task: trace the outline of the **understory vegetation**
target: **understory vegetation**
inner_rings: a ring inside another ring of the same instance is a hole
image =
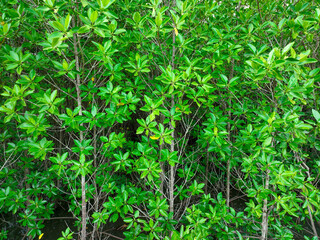
[[[64,206],[68,215],[75,219],[73,226],[64,230],[59,239],[106,239],[105,230],[109,223],[122,223],[123,239],[171,239],[175,240],[230,239],[318,239],[320,232],[320,157],[320,108],[320,69],[318,64],[320,49],[320,0],[230,0],[226,1],[196,0],[0,0],[0,222],[0,239],[46,239],[50,238],[43,230],[60,206]],[[10,223],[18,225],[22,230],[12,234]]]

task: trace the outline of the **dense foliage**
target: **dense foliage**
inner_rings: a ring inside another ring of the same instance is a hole
[[[0,162],[0,212],[4,224],[9,216],[23,228],[29,239],[39,238],[46,220],[54,216],[56,207],[64,203],[76,220],[77,231],[65,230],[59,239],[105,239],[102,229],[110,222],[125,221],[125,239],[291,239],[295,238],[318,239],[320,218],[319,157],[320,145],[319,74],[320,10],[319,1],[210,0],[24,0],[0,0],[0,82],[1,86],[0,107],[0,137],[1,141]],[[4,227],[0,234],[0,239],[6,239],[8,232]],[[243,204],[238,208],[235,203],[240,197]]]

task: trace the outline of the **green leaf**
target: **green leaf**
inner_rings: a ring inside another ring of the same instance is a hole
[[[226,85],[228,83],[228,79],[224,74],[220,74],[221,79],[225,82]]]
[[[105,38],[106,35],[105,34],[103,30],[99,28],[95,28],[97,29],[94,29],[94,33],[95,33],[99,36],[103,38]]]
[[[299,123],[294,126],[298,129],[307,130],[309,130],[313,128],[311,125],[300,122],[301,123]]]
[[[133,20],[137,23],[139,23],[141,19],[141,16],[139,12],[135,12],[133,15]]]
[[[320,113],[316,110],[312,109],[312,113],[317,122],[320,123]]]
[[[65,31],[65,27],[59,22],[58,21],[54,21],[52,24],[52,25],[54,28],[63,32]]]
[[[281,54],[283,56],[291,49],[294,44],[294,42],[289,43],[282,51]]]
[[[6,22],[3,26],[3,34],[6,35],[7,35],[8,31],[9,32],[11,26],[10,22],[9,24],[7,23]]]
[[[68,14],[65,20],[64,27],[66,30],[69,28],[70,22],[72,18],[70,15],[71,14]]]
[[[9,70],[17,68],[19,65],[20,64],[7,64],[6,69],[7,70]]]
[[[314,63],[318,62],[318,60],[313,58],[309,58],[299,63],[299,65],[310,64],[310,63]]]
[[[10,55],[14,60],[19,61],[20,60],[19,56],[16,52],[12,51],[10,51]]]
[[[91,22],[93,23],[97,20],[98,16],[98,12],[97,11],[93,11],[90,16],[91,17],[89,17]]]
[[[162,16],[160,12],[161,11],[159,11],[155,20],[155,22],[158,28],[159,27],[160,27],[162,23]]]
[[[256,53],[256,47],[251,44],[248,44],[249,47],[253,53]]]
[[[266,139],[265,140],[262,145],[264,146],[262,147],[266,147],[270,145],[272,141],[272,137],[269,137]]]
[[[80,27],[78,31],[76,32],[80,34],[82,33],[86,33],[90,31],[90,27],[87,25],[83,25],[85,26]]]

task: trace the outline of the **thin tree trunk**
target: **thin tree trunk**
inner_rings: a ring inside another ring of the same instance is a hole
[[[164,198],[165,198],[164,188],[165,180],[165,174],[164,176],[165,171],[165,167],[164,162],[163,163],[161,160],[160,165],[162,171],[160,173],[160,191],[162,200]],[[160,116],[160,123],[163,124],[164,120],[164,116],[162,113]],[[161,144],[160,147],[160,160],[161,158],[161,150],[163,149],[164,145],[165,144]]]
[[[230,176],[231,178],[230,170],[231,172],[230,161],[231,157],[228,157],[227,164],[227,181],[226,186],[226,204],[228,208],[230,205]],[[229,93],[228,103],[229,107],[228,114],[228,120],[229,120],[227,124],[228,138],[228,142],[231,143],[231,127],[230,123],[231,119],[231,107],[232,101]],[[229,81],[233,78],[234,74],[234,59],[232,59],[231,62],[231,69],[229,77]],[[229,89],[228,87],[228,91],[230,91]],[[231,150],[232,152],[232,149]]]
[[[230,158],[228,158],[227,163],[227,179],[226,194],[226,204],[228,208],[230,205]]]
[[[314,222],[312,214],[313,208],[309,208],[311,207],[308,205],[307,206],[308,210],[308,214],[310,219],[311,224],[314,235],[315,237],[316,235],[317,239],[319,239],[316,228]],[[297,161],[301,163],[300,166],[305,169],[306,169],[306,172],[309,179],[311,178],[310,170],[308,166],[307,166],[303,160],[304,159],[301,159],[297,152],[294,153],[296,160],[297,158]],[[307,198],[306,199],[307,201]]]
[[[207,143],[207,150],[206,159],[206,163],[205,178],[205,194],[208,194],[208,183],[209,167],[209,157],[210,155],[208,149],[209,151],[209,143]]]
[[[226,195],[226,204],[228,208],[230,205],[230,173],[231,169],[230,164],[230,157],[228,157],[227,164],[227,172]],[[230,123],[229,121],[228,123],[228,140],[230,144],[231,142],[231,128]],[[230,122],[231,118],[231,110],[229,110],[228,113],[229,120]],[[231,108],[231,99],[229,96],[229,108]]]
[[[169,204],[170,212],[172,212],[174,217],[174,191],[175,173],[175,167],[170,165],[170,169],[169,186]],[[170,146],[170,151],[171,153],[174,152],[174,130],[171,134],[172,138],[173,138],[171,143]],[[174,107],[174,96],[172,96],[171,101],[171,108]],[[171,230],[169,234],[171,238],[173,233]],[[170,128],[173,129],[175,129],[174,128],[170,122]]]
[[[85,176],[81,176],[81,183],[82,199],[82,223],[81,236],[81,240],[85,240],[86,238],[86,219],[87,215],[86,208],[86,199],[85,180]]]
[[[170,169],[169,186],[169,200],[170,212],[174,212],[174,189],[175,171],[175,167],[170,165]],[[173,139],[171,144],[170,145],[170,151],[171,153],[174,152],[174,130],[171,134],[171,135]],[[171,108],[174,107],[174,98],[172,95],[171,102]],[[174,127],[170,124],[171,129],[174,129]]]
[[[268,229],[268,205],[267,207],[268,201],[266,197],[263,202],[263,209],[262,220],[261,227],[262,231],[261,236],[261,240],[265,240],[267,239]],[[269,175],[270,171],[268,167],[266,171],[265,189],[269,189],[269,180],[270,176]]]
[[[262,216],[261,231],[261,240],[266,240],[268,236],[268,202],[268,198],[266,197],[263,202]],[[266,172],[265,183],[265,189],[269,190],[269,184],[270,178],[269,173],[270,175],[270,170],[267,166]],[[272,145],[271,145],[273,148],[273,138],[272,141]]]
[[[92,177],[93,181],[94,189],[95,187],[94,205],[94,211],[97,212],[99,211],[99,200],[98,191],[98,187],[96,183],[96,172],[93,172],[94,176]],[[98,168],[97,167],[97,151],[96,130],[96,126],[93,126],[94,133],[93,134],[93,140],[94,154],[93,158],[94,162],[94,169]],[[95,238],[96,232],[98,236],[97,227],[97,222],[95,222],[93,227],[92,236],[92,240],[96,239]]]
[[[169,204],[170,212],[174,213],[174,192],[175,172],[175,167],[170,165],[170,169],[169,186]],[[173,36],[172,59],[172,70],[174,70],[175,66],[174,61],[175,63],[175,50],[176,52],[175,45],[176,35],[176,30],[175,28],[172,32]],[[174,131],[171,133],[172,141],[170,145],[170,151],[171,153],[174,152],[174,141],[175,133]],[[174,95],[172,95],[171,100],[171,109],[176,106],[175,105]],[[170,122],[170,128],[173,129],[175,129],[174,128]],[[172,235],[172,231],[170,231],[170,238]],[[175,1],[173,1],[173,6],[175,6]]]
[[[28,176],[30,172],[29,173],[29,169],[27,166],[24,171],[25,177],[24,177],[26,185],[25,184],[26,189],[30,189],[31,187],[29,183],[27,183]],[[28,210],[28,206],[30,205],[30,197],[28,193],[27,198],[26,206]],[[29,240],[33,239],[32,238],[32,236],[27,236],[26,238]],[[27,231],[26,236],[27,234],[30,230],[31,230],[28,226]]]
[[[313,218],[311,211],[311,209],[309,205],[308,206],[308,212],[310,219],[311,224],[314,235],[314,237],[315,235],[317,239],[319,239],[316,229]]]
[[[81,175],[81,182],[82,202],[81,206],[82,218],[82,226],[80,239],[82,240],[86,240],[86,220],[87,216],[86,203],[86,192],[85,185],[86,181],[84,175]],[[77,99],[77,103],[78,107],[80,107],[79,115],[82,116],[82,100],[80,94],[81,94],[80,87],[81,83],[80,76],[78,73],[76,76],[76,85]],[[80,68],[79,65],[79,58],[77,46],[77,34],[75,33],[73,34],[74,48],[74,52],[76,63],[76,69],[79,73]],[[84,141],[83,140],[83,133],[84,132],[80,131],[80,142]],[[75,21],[73,17],[72,19],[73,27],[75,27]]]

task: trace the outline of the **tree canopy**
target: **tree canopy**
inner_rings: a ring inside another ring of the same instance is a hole
[[[0,83],[1,87],[0,106],[0,211],[4,225],[8,216],[20,225],[29,239],[45,239],[43,229],[48,219],[53,217],[57,206],[64,204],[75,219],[75,228],[62,231],[60,239],[105,239],[102,229],[110,222],[124,221],[124,239],[293,239],[318,239],[320,216],[319,170],[320,166],[319,59],[320,4],[318,0],[288,0],[284,1],[246,0],[123,0],[0,0]],[[0,239],[7,239],[11,232],[5,226],[0,233]],[[236,203],[240,199],[240,208]]]

